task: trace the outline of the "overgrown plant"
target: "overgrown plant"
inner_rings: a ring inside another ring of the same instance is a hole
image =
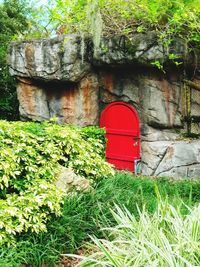
[[[112,211],[113,216],[117,223],[115,227],[103,229],[108,233],[108,239],[102,239],[92,238],[95,245],[91,249],[95,251],[92,255],[87,257],[81,262],[80,266],[107,266],[120,267],[124,266],[129,267],[142,267],[147,266],[168,267],[200,266],[200,205],[198,205],[189,210],[189,214],[185,217],[180,213],[179,209],[174,207],[166,202],[160,201],[160,202],[156,211],[152,216],[144,209],[142,210],[138,209],[139,215],[139,220],[125,208],[121,208],[116,205],[115,207],[115,211]]]
[[[176,37],[183,39],[187,44],[189,43],[193,45],[200,42],[200,2],[196,0],[185,1],[185,0],[130,0],[74,0],[66,0],[62,1],[58,0],[52,0],[49,2],[53,5],[49,9],[50,18],[57,28],[57,34],[77,32],[81,34],[91,34],[93,37],[95,47],[98,48],[101,36],[120,35],[127,36],[128,38],[132,38],[134,33],[144,33],[148,31],[156,31],[160,40],[163,45],[168,46]],[[176,58],[176,54],[172,56]]]
[[[55,182],[59,175],[61,166],[70,167],[77,173],[86,177],[92,182],[101,178],[105,175],[111,175],[113,172],[112,168],[105,160],[102,156],[104,148],[103,142],[94,136],[95,129],[81,130],[80,128],[54,124],[46,122],[42,123],[29,123],[17,122],[9,123],[5,121],[0,121],[0,219],[0,244],[15,242],[15,236],[28,231],[39,233],[38,232],[46,230],[46,223],[52,213],[60,216],[63,197],[62,192],[56,188]],[[97,135],[104,135],[104,131],[97,129]]]
[[[16,94],[15,83],[14,79],[10,76],[7,64],[7,52],[8,46],[11,40],[15,37],[13,36],[21,34],[27,29],[28,25],[28,18],[27,18],[29,11],[27,2],[24,0],[5,0],[0,2],[0,63],[0,119],[4,119],[15,120],[19,117],[18,110],[18,103]]]
[[[183,202],[192,207],[199,203],[200,197],[200,182],[192,180],[172,180],[160,178],[154,179],[146,177],[134,177],[133,174],[126,172],[117,172],[115,176],[106,177],[97,184],[94,190],[67,195],[62,206],[62,215],[59,217],[53,216],[46,224],[47,232],[33,233],[28,232],[17,236],[16,243],[8,248],[5,246],[0,246],[0,266],[20,267],[24,264],[30,265],[34,267],[49,266],[55,266],[61,258],[59,254],[68,253],[76,253],[79,248],[87,241],[89,241],[89,236],[94,235],[99,238],[105,238],[106,234],[100,229],[107,225],[115,227],[116,223],[110,211],[114,208],[114,202],[121,206],[126,206],[130,213],[135,215],[137,221],[139,217],[137,206],[141,209],[144,204],[150,215],[155,212],[158,203],[156,194],[154,188],[157,187],[163,200],[167,198],[169,203],[176,207],[180,207],[181,214],[188,214],[189,210],[185,205],[179,206]]]

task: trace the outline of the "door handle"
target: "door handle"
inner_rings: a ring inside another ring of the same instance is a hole
[[[138,146],[138,141],[136,141],[134,140],[133,146]]]

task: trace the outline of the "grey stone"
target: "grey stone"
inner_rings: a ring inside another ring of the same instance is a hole
[[[42,39],[11,43],[9,50],[9,62],[10,72],[12,76],[26,77],[30,78],[46,80],[57,80],[75,82],[79,81],[88,73],[90,68],[90,64],[85,61],[82,61],[80,42],[80,37],[76,35],[68,35],[66,36],[61,36],[50,39]]]
[[[56,182],[56,186],[61,189],[62,189],[67,193],[75,189],[75,190],[79,191],[83,191],[91,189],[90,182],[85,178],[79,175],[75,174],[75,173],[72,168],[61,167],[61,170],[57,178]]]
[[[148,176],[152,176],[153,174],[153,168],[152,170],[151,166],[147,165],[146,163],[142,161],[141,164],[141,173],[144,175]]]
[[[101,41],[100,46],[95,52],[92,59],[92,63],[97,66],[108,65],[114,66],[121,65],[144,65],[149,66],[153,64],[157,61],[161,63],[169,63],[169,54],[176,54],[180,61],[185,61],[185,64],[190,61],[190,65],[192,61],[192,56],[185,55],[185,44],[182,40],[178,39],[175,40],[173,44],[172,42],[169,47],[162,45],[157,36],[156,32],[149,32],[144,34],[140,33],[135,34],[131,37],[127,38],[124,36],[115,36],[111,38],[102,38]]]
[[[142,83],[143,81],[143,100],[142,98],[143,103],[143,107],[144,111],[143,112],[146,118],[147,125],[153,126],[157,128],[165,128],[182,127],[181,114],[180,108],[181,104],[180,88],[175,85],[170,84],[167,80],[152,80],[143,78]]]
[[[176,167],[172,167],[172,168],[161,173],[159,176],[164,177],[182,178],[199,179],[200,179],[200,164],[196,164],[192,165]]]
[[[141,126],[141,140],[144,141],[152,142],[155,141],[174,141],[180,139],[180,135],[177,133],[175,129],[157,129],[147,125],[143,123]]]
[[[194,165],[188,166],[187,173],[187,177],[190,178],[200,179],[200,164],[196,164]]]
[[[183,140],[181,141],[162,141],[148,142],[146,141],[142,142],[141,147],[142,172],[144,175],[167,176],[179,178],[184,177],[196,178],[200,178],[200,140],[193,141],[195,140]]]
[[[100,76],[100,85],[101,89],[100,92],[101,96],[101,100],[105,103],[110,103],[114,101],[115,101],[131,102],[137,105],[139,104],[140,100],[139,96],[138,77],[133,77],[135,76],[125,73],[126,74],[118,72],[116,73],[105,72],[101,72],[99,76]]]
[[[87,37],[85,44],[85,49],[82,49],[82,44],[81,37],[74,34],[58,36],[50,39],[41,39],[15,42],[11,43],[8,56],[11,75],[16,76],[47,80],[58,80],[76,82],[86,75],[91,70],[93,65],[100,66],[108,65],[113,66],[118,66],[122,65],[131,66],[135,65],[152,66],[157,61],[164,63],[169,62],[169,54],[173,53],[177,55],[181,61],[189,62],[191,66],[194,62],[192,55],[185,57],[185,45],[182,40],[176,40],[168,49],[159,43],[159,39],[154,31],[144,34],[140,33],[136,34],[131,38],[127,38],[123,36],[114,36],[111,38],[102,38],[100,46],[92,55],[93,47],[91,38]],[[195,62],[200,63],[199,57]],[[198,65],[196,65],[194,69],[198,69]]]
[[[198,161],[196,153],[194,151],[193,143],[187,143],[183,141],[179,141],[181,142],[177,142],[170,146],[168,148],[164,156],[164,157],[157,168],[155,172],[155,175],[159,175],[163,173],[164,172],[169,171],[173,168],[188,166],[190,165],[199,163],[200,164]],[[200,143],[199,141],[199,145],[200,147]]]
[[[89,75],[84,77],[78,85],[60,85],[56,83],[51,84],[41,83],[36,83],[32,80],[23,78],[18,79],[18,83],[17,87],[18,97],[20,104],[19,108],[20,112],[20,115],[23,120],[33,120],[40,121],[47,120],[52,118],[57,117],[59,123],[65,123],[74,124],[82,126],[92,125],[96,125],[98,122],[99,109],[98,105],[99,99],[98,101],[99,94],[97,78],[95,75]]]
[[[166,152],[166,151],[172,142],[170,141],[165,141],[147,142],[143,141],[141,144],[141,151],[142,169],[142,173],[145,175],[154,175],[157,168],[162,160],[163,156]]]

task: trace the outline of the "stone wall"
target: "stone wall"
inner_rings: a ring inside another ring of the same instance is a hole
[[[23,120],[34,120],[41,121],[57,116],[60,123],[68,123],[82,126],[91,125],[98,125],[101,112],[108,104],[117,101],[127,102],[135,108],[139,115],[141,126],[141,147],[142,173],[148,175],[182,177],[200,177],[200,141],[196,140],[183,139],[181,133],[185,126],[183,120],[183,67],[195,76],[195,82],[199,83],[199,58],[195,57],[195,65],[193,55],[185,55],[184,45],[178,39],[168,50],[159,43],[154,32],[147,35],[138,34],[130,41],[123,37],[115,37],[111,39],[102,39],[99,50],[94,51],[91,40],[86,40],[84,52],[82,50],[80,37],[76,35],[65,36],[48,39],[12,43],[9,52],[10,73],[17,78],[17,91],[20,104],[20,113]],[[200,93],[196,95],[192,95],[191,110],[196,116],[200,116]],[[168,60],[169,53],[175,53],[183,63],[178,67]],[[156,59],[165,66],[165,73],[153,67]]]

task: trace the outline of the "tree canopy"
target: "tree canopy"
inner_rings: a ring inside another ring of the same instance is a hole
[[[50,0],[51,6],[49,9],[50,18],[55,24],[60,25],[60,29],[65,33],[73,32],[88,33],[97,38],[97,35],[102,35],[106,36],[119,34],[122,35],[130,36],[136,32],[146,32],[152,30],[156,31],[161,39],[166,42],[170,42],[173,37],[179,37],[189,41],[200,42],[200,0],[117,0]]]
[[[4,0],[0,5],[0,118],[16,119],[18,113],[17,110],[17,105],[15,89],[14,80],[10,76],[8,71],[7,60],[7,49],[10,42],[18,35],[23,33],[28,27],[28,20],[27,16],[28,12],[27,3],[23,0]]]

